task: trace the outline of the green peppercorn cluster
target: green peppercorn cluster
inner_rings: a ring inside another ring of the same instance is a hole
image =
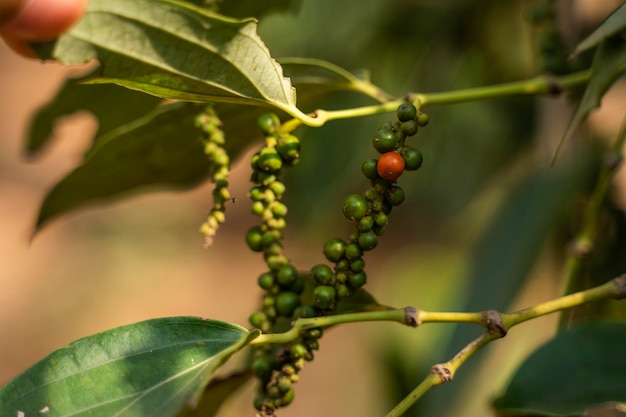
[[[395,183],[404,170],[416,170],[422,166],[422,155],[419,150],[406,144],[406,139],[416,134],[419,127],[428,125],[428,115],[418,112],[415,106],[409,103],[402,103],[397,110],[397,121],[383,125],[373,137],[373,147],[382,155],[377,159],[369,159],[362,164],[362,172],[370,182],[372,187],[363,194],[350,194],[343,200],[342,211],[344,217],[354,225],[355,230],[349,237],[347,241],[340,238],[332,238],[325,243],[323,250],[326,259],[334,264],[334,270],[324,264],[315,265],[310,271],[315,280],[314,301],[316,307],[326,314],[333,311],[337,302],[349,296],[366,283],[367,278],[363,256],[365,252],[372,250],[378,245],[378,238],[384,234],[392,208],[402,203],[405,197],[403,189]]]
[[[208,106],[196,118],[195,123],[202,131],[202,142],[204,146],[204,151],[211,163],[211,180],[214,184],[213,195],[213,205],[206,220],[202,225],[200,231],[205,235],[205,247],[211,244],[219,226],[225,221],[225,204],[231,197],[228,188],[229,183],[228,179],[229,175],[230,158],[224,147],[225,142],[224,133],[221,129],[222,123],[212,107]]]
[[[275,114],[265,114],[258,119],[259,126],[265,137],[265,147],[253,155],[251,163],[253,171],[251,180],[254,184],[249,193],[252,201],[252,212],[261,218],[261,224],[253,227],[247,232],[247,245],[254,251],[263,253],[268,269],[258,277],[258,284],[265,292],[263,298],[261,310],[252,314],[249,319],[251,325],[265,332],[272,332],[278,324],[301,317],[315,317],[318,313],[314,306],[303,305],[301,300],[305,287],[305,276],[294,267],[283,253],[282,240],[282,230],[286,227],[285,217],[287,213],[287,206],[281,201],[286,187],[280,180],[282,169],[297,164],[300,157],[300,144],[297,137],[280,131],[280,121]],[[259,381],[258,393],[255,400],[255,407],[265,415],[271,416],[277,408],[288,405],[293,399],[294,395],[292,384],[298,380],[298,373],[306,361],[313,359],[313,351],[319,348],[317,340],[322,334],[321,329],[309,329],[305,334],[288,345],[278,346],[259,346],[253,354],[252,368]]]

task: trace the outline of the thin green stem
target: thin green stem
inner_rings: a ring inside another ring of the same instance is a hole
[[[583,291],[565,296],[508,314],[501,314],[491,310],[480,313],[467,313],[470,315],[458,315],[461,320],[467,322],[477,322],[475,314],[479,314],[482,319],[481,323],[488,329],[485,333],[468,344],[449,361],[445,363],[434,365],[429,373],[416,388],[389,412],[385,417],[399,417],[428,391],[433,387],[451,381],[460,367],[471,357],[483,347],[489,343],[506,335],[509,329],[525,321],[551,313],[567,309],[593,301],[612,298],[619,299],[626,299],[626,273],[602,285]],[[432,313],[434,318],[436,314],[455,314],[453,313]]]
[[[410,96],[413,100],[421,105],[434,104],[447,104],[488,99],[518,95],[536,95],[560,93],[573,87],[587,83],[591,75],[591,70],[586,70],[559,77],[539,76],[526,80],[491,86],[480,87],[440,93],[415,94]]]
[[[427,323],[441,322],[466,323],[473,323],[481,325],[485,325],[483,313],[446,312],[430,312],[422,310],[419,310],[418,320],[420,324]]]
[[[335,315],[300,319],[296,320],[292,328],[288,331],[283,333],[267,334],[262,334],[251,342],[251,344],[281,344],[290,342],[297,339],[303,331],[313,328],[323,328],[346,323],[381,321],[392,321],[407,325],[414,325],[414,319],[410,313],[415,310],[408,307],[403,309],[353,313]]]
[[[556,312],[565,310],[594,301],[613,298],[619,298],[624,290],[622,287],[626,281],[626,276],[622,276],[597,287],[567,295],[561,297],[541,304],[512,313],[501,315],[506,330],[525,321]]]
[[[440,93],[411,93],[407,96],[418,108],[428,104],[449,104],[519,95],[530,95],[553,94],[587,83],[591,74],[591,70],[583,71],[559,77],[538,76],[530,79],[497,85],[472,88]],[[285,132],[290,132],[302,124],[313,127],[322,127],[327,121],[368,116],[383,113],[393,112],[405,100],[397,99],[380,104],[356,108],[331,111],[319,110],[307,115],[299,112],[294,114],[287,109],[283,109],[293,114],[296,118],[285,123],[281,129]],[[381,90],[377,89],[363,93],[370,96]]]

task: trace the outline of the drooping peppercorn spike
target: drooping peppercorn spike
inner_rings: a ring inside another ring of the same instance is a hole
[[[253,170],[251,180],[254,184],[250,190],[249,195],[252,202],[252,212],[261,218],[261,224],[252,227],[248,232],[246,238],[248,245],[253,251],[262,253],[269,270],[258,276],[258,284],[265,292],[263,297],[261,310],[252,314],[249,319],[251,325],[265,332],[275,331],[277,326],[301,317],[315,317],[318,313],[314,306],[303,305],[301,298],[305,288],[305,277],[295,268],[284,254],[282,244],[282,231],[286,225],[287,206],[281,201],[286,188],[281,181],[282,169],[299,163],[300,153],[300,144],[298,138],[292,134],[281,132],[279,119],[274,114],[264,114],[259,119],[259,126],[265,137],[265,146],[252,157],[251,165]],[[317,340],[321,335],[321,329],[311,329],[296,340],[286,345],[276,346],[258,346],[253,355],[252,369],[259,381],[257,393],[254,403],[256,409],[264,416],[273,416],[276,409],[287,405],[295,398],[292,384],[298,380],[297,374],[307,360],[313,360],[313,350],[318,348]]]
[[[401,204],[405,198],[404,190],[396,184],[397,179],[406,171],[418,170],[422,164],[422,155],[419,150],[406,144],[406,140],[417,133],[419,128],[428,125],[428,116],[420,112],[412,103],[402,103],[397,110],[397,120],[383,125],[374,136],[372,142],[374,149],[381,154],[378,158],[369,159],[362,164],[361,171],[370,182],[371,188],[362,194],[352,194],[345,198],[342,207],[343,216],[352,223],[355,229],[348,239],[334,238],[327,241],[324,247],[323,252],[327,260],[334,264],[333,269],[323,264],[314,266],[311,271],[317,285],[314,291],[314,305],[325,314],[331,314],[338,302],[351,295],[366,283],[367,279],[363,254],[377,247],[379,237],[384,234],[388,221],[388,217],[394,207]]]
[[[221,129],[222,123],[215,111],[211,106],[207,106],[196,118],[195,123],[202,131],[202,142],[204,146],[204,152],[211,163],[211,180],[215,186],[213,190],[213,205],[206,220],[199,229],[205,236],[204,247],[210,246],[219,227],[225,220],[225,203],[232,198],[228,189],[229,182],[228,182],[230,162],[230,158],[224,147],[225,142],[224,133]]]

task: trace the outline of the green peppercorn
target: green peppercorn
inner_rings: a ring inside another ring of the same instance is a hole
[[[350,287],[355,289],[359,288],[365,284],[367,279],[365,272],[359,272],[353,274],[349,276],[348,281]]]
[[[287,317],[291,317],[295,309],[299,306],[300,302],[300,298],[296,293],[289,291],[279,293],[276,297],[276,309],[279,315]]]
[[[368,232],[361,233],[358,241],[359,245],[363,251],[368,251],[373,249],[377,246],[378,240],[376,234],[372,231],[366,231]]]
[[[350,270],[354,272],[360,272],[364,269],[365,265],[365,262],[362,258],[358,258],[351,262],[350,266]]]
[[[424,113],[420,113],[417,117],[416,121],[420,127],[424,127],[424,126],[428,125],[429,121],[429,117],[428,115]]]
[[[383,226],[387,225],[388,221],[388,216],[384,213],[382,211],[375,214],[374,221],[376,226]]]
[[[276,148],[281,157],[286,161],[291,162],[298,159],[300,154],[300,141],[295,135],[287,134],[282,136],[278,139],[278,143]]]
[[[292,286],[295,282],[298,276],[298,272],[297,272],[296,268],[291,265],[286,265],[279,268],[277,272],[277,280],[279,285],[284,288],[288,288]]]
[[[271,150],[274,152],[270,152],[264,153],[262,152],[257,163],[259,169],[267,172],[274,173],[278,171],[282,168],[282,164],[283,162],[281,157],[277,154],[275,150]]]
[[[262,238],[263,235],[259,226],[255,226],[248,230],[246,237],[246,241],[248,246],[251,250],[255,252],[259,252],[263,251]]]
[[[257,121],[259,127],[262,132],[268,135],[272,135],[272,134],[276,133],[280,125],[280,121],[277,115],[270,113],[267,113],[260,115]]]
[[[320,328],[312,328],[314,329],[310,329],[306,330],[305,335],[308,338],[314,339],[318,339],[322,337],[323,333],[323,330]]]
[[[329,261],[334,262],[339,262],[343,258],[345,251],[346,243],[342,239],[336,238],[328,240],[324,246],[323,252],[325,256]]]
[[[416,134],[418,130],[418,125],[416,120],[409,120],[401,123],[400,130],[407,136],[412,136]]]
[[[364,162],[361,167],[362,172],[366,178],[373,180],[379,178],[379,176],[377,170],[377,159],[369,159]]]
[[[397,186],[392,186],[385,196],[386,202],[387,202],[393,206],[396,206],[400,204],[404,201],[405,197],[405,195],[404,191],[401,187]]]
[[[262,328],[264,323],[267,322],[267,316],[262,312],[255,312],[250,315],[249,320],[250,324],[256,328]]]
[[[307,351],[306,347],[303,345],[299,343],[292,345],[290,349],[290,354],[292,358],[299,359],[304,357]]]
[[[315,317],[317,314],[315,307],[306,305],[300,305],[294,310],[293,317],[294,319],[301,318],[306,318]]]
[[[351,295],[351,291],[350,290],[347,286],[342,284],[342,285],[339,286],[337,290],[337,297],[340,299],[344,299],[350,296]]]
[[[257,377],[262,380],[267,381],[271,378],[272,371],[274,366],[272,358],[267,355],[263,355],[255,359],[252,364],[252,370]]]
[[[405,169],[409,171],[413,171],[418,169],[422,166],[423,158],[422,153],[418,149],[410,147],[406,147],[400,152],[405,162]]]
[[[373,145],[376,150],[377,151],[382,154],[389,152],[397,148],[399,143],[399,139],[397,135],[393,131],[389,130],[381,130],[376,133],[373,139]]]
[[[265,290],[269,290],[273,287],[275,283],[274,276],[272,273],[267,272],[262,274],[261,274],[258,279],[258,286]]]
[[[351,243],[346,246],[345,255],[348,260],[353,260],[361,257],[362,252],[360,247],[355,243]]]
[[[334,288],[330,286],[321,285],[314,288],[314,299],[315,305],[320,308],[325,309],[329,307],[334,304],[336,293]]]
[[[346,197],[342,207],[342,211],[345,217],[349,220],[358,220],[362,218],[366,215],[368,208],[368,204],[366,199],[361,195],[355,194],[351,194]]]
[[[319,284],[324,285],[328,285],[332,283],[333,277],[333,273],[330,267],[324,264],[319,264],[311,267],[311,272],[315,280]]]
[[[285,185],[281,182],[279,181],[275,181],[269,185],[270,190],[272,191],[277,198],[280,198],[284,193],[286,189]]]
[[[406,102],[399,105],[396,112],[398,120],[402,122],[413,120],[417,117],[417,110],[415,106],[411,103]]]
[[[367,216],[362,218],[359,222],[357,227],[360,232],[365,232],[369,230],[373,227],[374,223],[373,219],[371,216]]]

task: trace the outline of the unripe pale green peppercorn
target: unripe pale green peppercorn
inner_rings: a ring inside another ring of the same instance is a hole
[[[260,115],[257,121],[258,126],[262,132],[268,135],[272,135],[272,134],[276,133],[280,125],[280,121],[277,115],[270,113],[267,113]]]
[[[416,120],[403,121],[400,127],[401,131],[407,136],[412,136],[416,134],[418,130],[418,125]]]
[[[420,113],[417,117],[416,121],[420,127],[425,127],[429,122],[429,117],[428,115],[424,113]]]
[[[307,350],[303,344],[298,343],[291,346],[290,351],[291,357],[295,358],[296,359],[302,358],[306,355]]]

